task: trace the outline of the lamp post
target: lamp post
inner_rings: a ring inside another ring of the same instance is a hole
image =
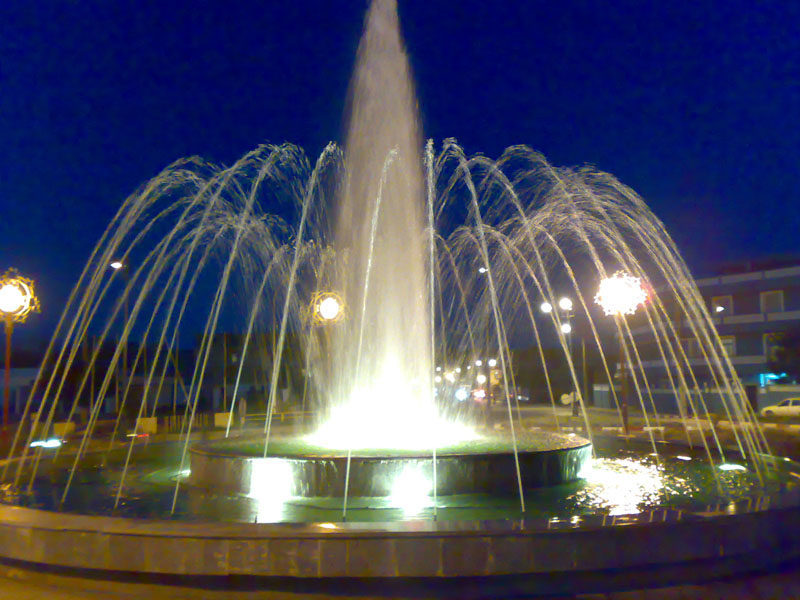
[[[336,292],[330,291],[319,291],[313,294],[308,309],[308,315],[310,315],[309,335],[310,337],[314,326],[323,326],[341,321],[345,316],[346,309],[344,300],[341,295]],[[308,383],[310,367],[310,355],[307,351],[302,402],[303,413],[305,412],[306,400],[308,389]],[[323,339],[327,341],[327,336],[323,335]]]
[[[561,323],[560,328],[561,333],[565,335],[567,339],[567,346],[570,357],[572,357],[573,346],[572,337],[572,326],[571,322],[573,315],[573,303],[570,297],[562,296],[557,303],[557,308],[565,313],[566,318],[566,322]],[[552,313],[555,308],[550,302],[544,301],[540,306],[541,312],[548,314]],[[572,410],[572,416],[578,416],[579,405],[577,401],[577,390],[573,393]]]
[[[10,268],[0,278],[0,311],[3,317],[6,341],[5,352],[5,364],[3,414],[3,429],[8,425],[10,389],[10,370],[11,342],[14,323],[23,323],[31,312],[39,312],[40,304],[34,290],[34,281],[20,276],[16,269]]]
[[[620,370],[621,406],[624,434],[628,435],[628,412],[623,325],[626,315],[634,315],[638,307],[646,301],[647,294],[642,285],[640,278],[631,276],[620,270],[612,276],[602,280],[598,292],[595,297],[595,302],[600,305],[607,316],[613,316],[619,318],[623,323],[619,324]]]
[[[124,315],[122,335],[125,339],[125,343],[123,347],[122,366],[122,381],[124,387],[127,379],[128,345],[128,340],[124,330],[127,328],[129,316],[128,288],[129,280],[129,268],[127,264],[117,260],[109,264],[110,268],[117,272],[121,271],[124,277],[125,284],[123,309]],[[119,382],[117,379],[115,389],[115,409],[119,412]]]

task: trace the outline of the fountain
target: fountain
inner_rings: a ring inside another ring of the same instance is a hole
[[[485,584],[488,596],[510,586],[525,593],[591,589],[591,574],[616,569],[620,585],[697,575],[706,564],[716,574],[739,569],[756,555],[766,562],[777,548],[796,548],[798,491],[794,463],[773,457],[686,266],[664,227],[635,193],[610,175],[589,169],[556,168],[527,146],[510,147],[499,160],[467,155],[454,140],[423,144],[413,87],[394,0],[372,1],[351,85],[345,150],[330,143],[313,165],[295,145],[260,146],[227,168],[193,158],[177,161],[130,196],[102,236],[70,296],[3,468],[4,501],[0,514],[5,558],[68,569],[191,576],[249,575],[278,588],[285,577],[301,578],[310,592],[329,579],[380,578],[380,586],[406,585],[412,578],[435,578],[457,587],[461,577],[499,576]],[[533,345],[541,375],[536,393],[551,406],[533,427],[520,401],[513,345]],[[599,423],[570,342],[573,321],[596,357],[612,408]],[[646,282],[633,308],[600,314],[592,301],[600,281],[620,270],[626,282]],[[221,368],[224,428],[198,432],[203,403],[212,404]],[[286,395],[316,417],[291,429],[280,423]],[[203,329],[191,368],[177,358],[181,331]],[[151,435],[166,390],[172,386],[173,403],[168,435]],[[700,368],[688,355],[675,323],[683,320],[703,358]],[[257,425],[242,429],[242,403],[264,401]],[[42,442],[58,423],[81,423],[77,436]],[[564,415],[558,405],[558,384],[575,400],[577,416]],[[677,399],[675,419],[657,409],[658,391]],[[561,384],[544,349],[549,345],[560,351]],[[655,382],[645,366],[654,361],[663,367],[663,382]],[[568,317],[552,305],[566,292],[571,298]],[[636,433],[629,432],[629,401],[642,422]],[[671,427],[684,439],[680,446],[662,433]],[[702,392],[706,381],[716,390],[715,405]],[[90,334],[99,340],[90,352],[83,351]],[[177,412],[178,389],[186,404]],[[116,408],[103,418],[112,397]],[[551,309],[537,315],[540,301]]]

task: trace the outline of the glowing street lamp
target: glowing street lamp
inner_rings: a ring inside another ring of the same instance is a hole
[[[642,285],[641,279],[620,271],[611,276],[602,280],[598,292],[595,297],[595,302],[600,305],[606,315],[613,316],[623,319],[628,315],[633,315],[639,306],[644,304],[647,299],[647,294]],[[626,436],[628,433],[628,412],[623,331],[621,325],[619,329],[620,363],[621,405],[623,421],[623,429]]]
[[[6,337],[4,389],[3,410],[3,428],[8,424],[10,385],[10,365],[12,332],[15,323],[23,323],[31,312],[40,312],[40,303],[35,293],[33,280],[20,276],[16,269],[10,268],[0,279],[0,314],[3,318]]]
[[[595,297],[595,302],[600,305],[607,316],[622,316],[635,314],[637,308],[647,300],[647,294],[642,285],[640,278],[630,276],[621,271],[601,281],[600,287]]]
[[[345,305],[341,297],[336,292],[317,292],[312,299],[311,307],[314,320],[322,324],[327,323],[338,322],[344,317]]]
[[[557,303],[557,309],[565,313],[566,321],[562,322],[558,326],[561,333],[566,336],[567,344],[567,351],[572,358],[572,327],[571,322],[573,315],[573,301],[568,296],[562,296]],[[556,308],[549,302],[544,302],[540,306],[540,310],[546,314],[551,314]],[[578,403],[574,402],[572,408],[573,415],[578,417]],[[584,361],[584,382],[586,378],[585,369],[585,358]],[[558,320],[553,322],[557,324]]]

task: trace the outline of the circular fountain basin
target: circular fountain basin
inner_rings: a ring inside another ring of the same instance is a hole
[[[702,454],[664,446],[659,468],[637,469],[651,462],[642,448],[626,449],[623,455],[599,444],[593,470],[603,480],[541,488],[525,493],[533,506],[538,495],[579,493],[571,509],[557,517],[509,508],[505,518],[477,518],[470,520],[414,519],[390,522],[322,521],[278,523],[214,521],[198,511],[188,520],[168,519],[165,505],[145,518],[90,515],[73,505],[69,512],[0,504],[0,557],[18,568],[37,569],[44,565],[53,572],[110,581],[156,575],[176,586],[197,586],[200,577],[207,586],[229,585],[237,577],[261,590],[316,594],[335,590],[343,596],[402,595],[415,585],[421,590],[439,589],[453,597],[464,597],[480,576],[482,593],[488,598],[524,594],[585,593],[712,577],[760,567],[800,554],[800,464],[774,460],[767,488],[759,487],[748,469],[720,470],[726,493],[714,495],[712,481],[701,489],[697,485],[712,470],[702,462]],[[666,505],[649,497],[648,473],[658,475],[664,467],[675,474],[667,483],[671,497],[684,485],[692,500]],[[101,496],[103,473],[112,480],[119,471],[108,463],[80,477],[93,497]],[[129,498],[150,505],[161,504],[157,490],[134,480]],[[167,444],[143,448],[152,458],[170,456],[171,472],[176,473],[181,448]],[[601,484],[609,495],[588,512],[581,511],[581,496]],[[190,497],[207,494],[200,488],[183,486]],[[620,491],[622,473],[631,487]],[[636,494],[650,508],[637,508]],[[240,458],[248,459],[246,446],[240,448]],[[689,478],[696,471],[705,473],[699,480]],[[164,484],[170,497],[172,477]],[[618,466],[609,471],[608,460]]]
[[[507,438],[487,437],[437,449],[435,478],[431,451],[392,449],[371,449],[350,451],[347,496],[380,497],[393,496],[406,481],[426,481],[431,490],[435,479],[437,495],[487,493],[501,494],[518,492],[520,478],[525,489],[575,482],[593,453],[591,443],[584,438],[553,433],[517,436],[515,454],[513,442]],[[274,479],[283,477],[288,487],[287,494],[296,497],[343,497],[348,469],[348,452],[320,447],[296,437],[271,441],[268,448],[269,458],[264,458],[264,440],[255,438],[217,441],[198,445],[191,449],[191,466],[190,485],[232,494],[250,494],[254,487],[264,487],[261,478]]]

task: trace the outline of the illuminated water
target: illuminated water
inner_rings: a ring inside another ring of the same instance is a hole
[[[799,470],[795,463],[783,463],[762,487],[752,470],[723,470],[720,478],[715,477],[706,461],[697,455],[688,456],[685,450],[669,449],[662,453],[660,464],[641,450],[605,447],[583,482],[526,491],[526,519],[549,519],[577,523],[576,518],[630,515],[658,508],[672,508],[690,513],[706,511],[746,501],[796,485],[797,478],[790,476],[787,469]],[[151,448],[150,456],[139,460],[129,477],[126,492],[117,510],[113,512],[114,484],[119,476],[119,465],[83,471],[63,510],[85,514],[109,514],[137,518],[168,518],[180,454],[177,448],[159,445]],[[181,490],[174,517],[182,520],[260,522],[298,522],[321,523],[339,521],[340,501],[334,498],[290,498],[278,503],[266,493],[263,497],[229,496],[203,492],[184,485]],[[516,496],[476,495],[439,496],[437,519],[443,521],[479,521],[521,517]],[[426,519],[432,516],[431,496],[414,497],[413,493],[404,497],[352,499],[347,521],[356,522],[381,522]],[[24,499],[24,504],[49,509],[55,508],[64,481],[51,480],[38,482],[33,496]]]

